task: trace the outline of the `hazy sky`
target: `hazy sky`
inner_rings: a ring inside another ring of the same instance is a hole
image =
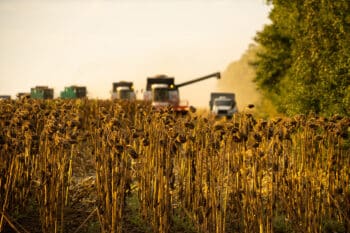
[[[266,5],[264,0],[93,0],[0,0],[0,95],[10,94],[13,98],[19,92],[29,92],[31,87],[38,85],[47,85],[55,89],[55,96],[59,96],[59,92],[63,90],[64,86],[77,85],[87,86],[89,98],[109,98],[113,82],[124,80],[133,81],[136,89],[144,89],[146,78],[158,74],[165,74],[175,77],[176,84],[218,71],[224,71],[230,62],[238,60],[252,42],[256,32],[262,30],[264,24],[268,23],[268,14],[271,7]],[[180,89],[180,98],[189,100],[191,105],[208,107],[209,93],[216,89],[216,79],[210,79]]]

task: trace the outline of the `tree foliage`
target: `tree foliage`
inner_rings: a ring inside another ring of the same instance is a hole
[[[260,88],[276,105],[279,111],[287,114],[306,113],[312,112],[323,115],[330,115],[335,114],[350,115],[350,1],[346,0],[335,1],[331,0],[272,0],[273,8],[270,13],[271,24],[266,26],[262,31],[258,33],[255,39],[264,49],[257,54],[257,59],[254,65],[256,69],[256,76],[255,80]]]

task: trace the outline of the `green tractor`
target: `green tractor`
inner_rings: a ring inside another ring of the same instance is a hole
[[[65,87],[64,92],[63,90],[60,94],[60,97],[63,99],[73,99],[86,98],[87,91],[86,87],[82,86],[68,86],[70,87]]]
[[[30,98],[35,99],[53,99],[54,95],[54,91],[53,88],[49,88],[46,86],[37,86],[33,88],[31,88],[30,97]]]

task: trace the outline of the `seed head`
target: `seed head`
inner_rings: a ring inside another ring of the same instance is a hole
[[[195,113],[196,112],[196,108],[192,106],[190,106],[189,110],[191,111],[189,112]]]
[[[186,141],[186,136],[184,135],[179,135],[176,140],[177,141],[181,143],[185,143]]]
[[[191,122],[186,122],[185,125],[186,128],[193,129],[195,128],[195,125]]]
[[[146,146],[144,147],[149,146],[150,143],[149,138],[144,138],[143,141],[143,146]]]
[[[129,154],[133,159],[137,159],[139,156],[137,152],[129,145],[127,147],[127,151]]]

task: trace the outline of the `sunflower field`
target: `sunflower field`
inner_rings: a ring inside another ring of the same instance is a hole
[[[218,119],[208,114],[199,114],[193,111],[185,116],[177,116],[171,109],[153,110],[149,104],[140,101],[124,102],[105,100],[26,100],[0,100],[0,232],[41,232],[45,233],[62,232],[162,232],[248,232],[350,232],[350,119],[337,115],[328,118],[312,115],[300,115],[270,119],[259,119],[249,113],[238,113],[230,120]],[[134,228],[136,220],[142,227]]]

